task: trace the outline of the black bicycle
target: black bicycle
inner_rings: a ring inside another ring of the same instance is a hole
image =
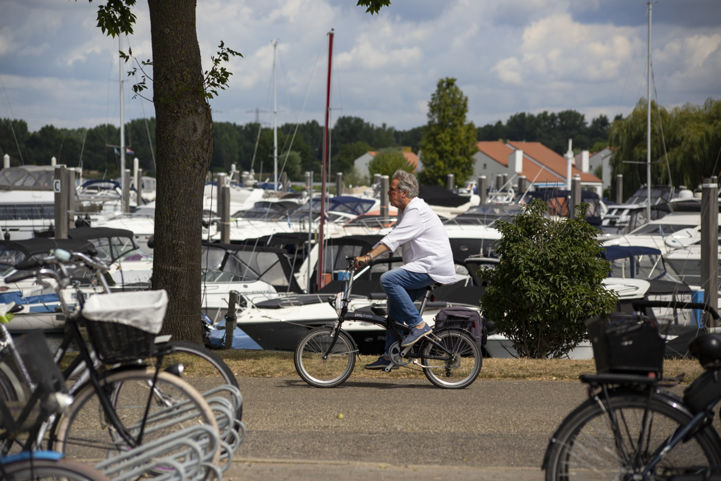
[[[305,382],[316,387],[335,387],[346,381],[352,374],[359,351],[354,339],[342,329],[345,321],[362,321],[378,325],[393,332],[398,340],[403,339],[410,330],[408,326],[375,313],[348,310],[351,298],[353,282],[363,271],[356,273],[353,268],[354,257],[347,257],[348,269],[339,273],[344,282],[344,289],[331,301],[338,316],[334,325],[317,327],[309,331],[299,342],[294,353],[295,370]],[[450,389],[465,388],[474,382],[481,370],[482,364],[482,352],[476,341],[468,330],[460,328],[435,329],[420,341],[411,346],[401,348],[399,340],[390,347],[391,362],[385,370],[401,367],[422,369],[429,381],[438,387]],[[432,293],[429,286],[419,308],[422,314]]]
[[[78,253],[56,250],[54,255],[34,260],[29,270],[16,272],[5,279],[9,283],[28,278],[51,281],[66,317],[66,325],[78,353],[65,374],[78,373],[69,391],[74,400],[59,416],[47,417],[20,443],[24,449],[37,447],[47,436],[48,447],[70,458],[104,460],[96,466],[103,471],[118,473],[122,471],[142,474],[175,471],[198,472],[203,479],[219,474],[222,440],[229,429],[220,429],[219,420],[223,420],[224,428],[233,425],[235,406],[223,399],[206,398],[179,376],[180,365],[163,368],[162,355],[156,356],[155,335],[162,322],[167,298],[162,291],[146,291],[116,294],[98,294],[86,300],[73,281],[72,273],[81,264],[92,265],[93,260]],[[0,384],[5,399],[20,398],[23,375],[10,344],[0,343],[0,364],[8,368],[0,370]],[[19,440],[8,432],[0,432],[0,453],[8,453]],[[55,378],[65,382],[67,376],[60,371],[49,353],[50,364],[40,372],[56,372]],[[79,306],[72,310],[61,292],[72,286]],[[3,326],[0,341],[11,338]],[[29,338],[33,347],[42,344]],[[26,409],[19,414],[22,420]],[[224,446],[225,452],[233,452]]]
[[[721,401],[721,335],[704,333],[696,337],[689,346],[690,353],[703,365],[704,372],[685,389],[682,398],[668,391],[675,382],[661,380],[663,357],[663,339],[660,350],[652,346],[658,345],[658,331],[653,338],[653,324],[646,320],[617,323],[597,319],[589,325],[599,374],[581,376],[581,381],[588,386],[589,398],[566,417],[550,439],[542,465],[548,481],[563,480],[629,480],[721,481],[721,439],[713,425],[714,411]],[[675,307],[701,309],[703,304],[677,303]],[[716,320],[719,316],[713,308],[705,308]],[[634,372],[634,360],[639,369]]]

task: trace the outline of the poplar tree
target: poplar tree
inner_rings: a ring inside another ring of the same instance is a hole
[[[476,129],[472,122],[466,123],[466,115],[468,111],[468,100],[456,83],[456,78],[443,78],[438,83],[429,103],[428,120],[420,143],[422,170],[420,177],[421,183],[429,185],[446,185],[447,174],[454,174],[456,182],[463,182],[473,174],[473,163],[472,156],[476,150]]]

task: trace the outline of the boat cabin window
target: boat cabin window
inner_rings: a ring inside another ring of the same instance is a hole
[[[46,219],[54,219],[54,204],[5,204],[0,206],[0,220],[23,220]]]

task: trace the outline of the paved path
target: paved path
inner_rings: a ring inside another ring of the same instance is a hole
[[[401,479],[459,481],[469,480],[528,481],[544,479],[540,467],[547,440],[562,418],[586,396],[584,387],[578,382],[479,380],[465,390],[453,391],[435,388],[423,378],[408,380],[351,379],[341,387],[330,389],[312,388],[297,378],[238,378],[244,398],[244,421],[247,427],[247,437],[236,454],[233,465],[223,478],[233,480],[337,480],[360,481]]]

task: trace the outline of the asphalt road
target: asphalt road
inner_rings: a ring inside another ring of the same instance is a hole
[[[544,479],[540,468],[547,441],[562,418],[586,397],[584,386],[578,382],[478,380],[467,389],[455,391],[436,388],[423,378],[408,380],[351,379],[342,386],[331,389],[312,388],[298,378],[238,378],[244,398],[244,420],[248,434],[234,457],[233,466],[223,475],[226,480],[334,480],[363,481],[400,479],[461,481],[468,480],[528,481]]]

